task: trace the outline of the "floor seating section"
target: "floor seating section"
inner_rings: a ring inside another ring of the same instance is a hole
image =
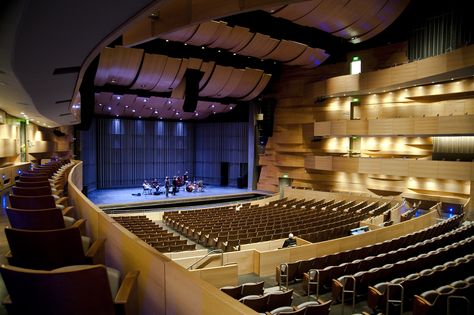
[[[289,290],[287,291],[280,291],[269,293],[262,295],[248,295],[240,299],[239,301],[251,308],[257,312],[261,313],[265,312],[269,312],[277,308],[287,306],[291,306],[293,297],[293,290]]]
[[[300,237],[312,242],[317,242],[349,235],[350,230],[359,226],[359,222],[373,215],[379,215],[390,209],[390,203],[384,203],[380,205],[376,202],[360,201],[350,201],[289,199],[284,199],[273,201],[264,206],[254,205],[248,203],[237,206],[228,206],[188,211],[173,211],[164,213],[163,220],[167,225],[183,235],[207,247],[216,247],[228,251],[237,250],[239,245],[284,238],[291,232]]]
[[[171,252],[195,250],[197,244],[188,244],[188,240],[179,238],[181,237],[172,233],[161,227],[145,216],[118,216],[113,218],[128,230],[153,247],[157,250],[164,253],[167,252]]]
[[[4,303],[9,314],[33,314],[64,315],[102,314],[104,315],[125,314],[127,309],[134,309],[133,302],[138,272],[130,272],[123,279],[120,284],[109,285],[110,278],[105,267],[101,265],[91,266],[75,266],[49,271],[34,270],[2,265],[0,271],[9,295]]]
[[[406,276],[394,278],[389,281],[378,283],[369,287],[367,301],[370,308],[375,311],[380,310],[390,310],[390,313],[404,311],[409,311],[416,301],[422,299],[417,299],[415,295],[421,295],[424,291],[435,289],[444,283],[471,276],[474,265],[474,257],[472,244],[474,236],[469,240],[455,243],[439,250],[425,258],[420,258],[405,262],[402,266],[405,271]],[[425,261],[435,255],[435,258],[445,257],[444,264],[442,260],[434,261],[436,263],[442,263],[417,272],[416,269],[420,269],[420,266],[431,266]],[[434,302],[431,295],[425,300],[429,303]],[[460,256],[467,251],[471,253]],[[470,249],[466,249],[467,245]]]
[[[404,248],[430,237],[439,235],[451,230],[459,225],[463,216],[460,215],[413,233],[408,234],[400,237],[375,244],[323,256],[311,258],[307,260],[302,260],[296,263],[298,270],[295,275],[303,274],[303,288],[307,293],[316,292],[318,296],[320,289],[330,288],[332,280],[345,275],[351,275],[359,271],[381,266],[388,263],[387,257],[391,259],[398,259],[391,253],[397,249]],[[278,282],[280,271],[280,266],[276,266],[276,277]],[[463,235],[465,235],[474,227],[470,226],[465,228],[466,230]],[[288,281],[294,281],[300,279],[295,276],[295,279],[289,277]],[[309,270],[313,270],[312,274],[314,278],[310,277]]]
[[[413,313],[421,315],[443,315],[448,313],[447,310],[451,314],[469,314],[471,303],[474,299],[474,277],[472,275],[462,280],[458,280],[453,282],[448,285],[444,285],[439,287],[434,290],[429,290],[414,296],[413,307]]]

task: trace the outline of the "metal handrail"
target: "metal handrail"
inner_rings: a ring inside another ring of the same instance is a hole
[[[209,252],[204,256],[199,259],[187,268],[188,270],[192,270],[192,267],[212,254],[219,253],[221,254],[221,266],[223,266],[223,255],[224,251],[221,249],[215,249]]]

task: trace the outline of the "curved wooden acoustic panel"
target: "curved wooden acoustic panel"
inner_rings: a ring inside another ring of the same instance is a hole
[[[381,32],[391,24],[401,14],[408,4],[409,4],[410,0],[404,0],[394,1],[389,1],[375,16],[375,19],[381,21],[370,31],[355,37],[351,39],[351,43],[358,43],[364,41],[373,37]]]
[[[127,48],[123,47],[110,48],[106,47],[102,52],[100,56],[99,63],[94,82],[95,86],[102,86],[106,84],[112,84],[126,86],[132,83],[136,76],[144,53],[142,49]]]
[[[245,46],[250,40],[252,35],[248,28],[237,26],[230,28],[230,34],[227,28],[222,32],[222,36],[216,40],[216,41],[209,45],[209,47],[216,48],[220,48],[224,49],[229,50],[234,48],[240,44],[244,43]]]
[[[320,3],[325,0],[319,0],[317,1],[308,1],[295,4],[288,5],[283,7],[278,10],[274,11],[273,16],[283,18],[292,21],[294,21],[304,17],[305,16],[312,13],[312,11],[316,9]]]
[[[297,42],[282,39],[279,43],[277,47],[269,54],[261,57],[265,59],[270,59],[277,60],[283,62],[287,62],[295,59],[303,53],[308,46],[304,44]]]
[[[351,1],[345,8],[338,18],[342,23],[343,27],[338,30],[331,31],[333,35],[349,39],[365,33],[372,29],[371,19],[372,19],[375,13],[382,9],[385,3],[377,0],[370,0],[366,1],[362,0],[355,1]],[[360,11],[360,8],[365,8],[360,15],[355,12]]]
[[[261,94],[261,93],[267,85],[271,78],[271,74],[269,74],[263,73],[263,74],[260,80],[254,89],[248,95],[243,98],[242,97],[242,101],[248,101],[253,99],[259,95]]]
[[[187,27],[186,27],[182,29],[168,33],[164,34],[160,34],[159,38],[169,40],[181,42],[185,42],[191,38],[194,34],[198,28],[199,25],[195,25]]]
[[[219,91],[221,91],[229,79],[232,73],[232,67],[228,67],[216,65],[213,72],[211,76],[204,87],[199,93],[200,96],[207,97],[211,97],[217,95]]]
[[[236,69],[234,68],[228,80],[222,90],[218,92],[215,96],[215,97],[220,98],[226,97],[230,95],[237,87],[239,84],[241,79],[244,74],[245,70],[241,69]]]
[[[268,54],[273,51],[278,44],[279,40],[273,38],[268,35],[262,34],[257,32],[250,42],[242,49],[236,52],[241,55],[250,56],[260,58]]]
[[[197,30],[190,39],[187,40],[186,43],[197,46],[206,45],[213,43],[216,39],[220,37],[222,32],[225,30],[226,23],[212,20],[207,22],[200,24]]]
[[[285,64],[290,65],[295,65],[307,67],[317,67],[329,57],[329,55],[325,53],[322,49],[317,48],[307,47],[307,48],[303,53],[293,60],[290,61]]]
[[[263,70],[256,69],[252,69],[246,68],[244,73],[235,89],[229,94],[230,97],[241,98],[249,94],[253,90],[254,90],[261,78],[263,74]]]
[[[134,84],[133,83],[132,89],[138,89],[149,90],[153,88],[157,84],[160,79],[166,64],[167,56],[154,54],[145,54],[142,66],[137,78]]]
[[[168,57],[161,77],[157,84],[153,87],[152,91],[157,92],[168,92],[170,91],[169,87],[173,82],[180,68],[182,62],[182,58],[174,58]]]
[[[175,89],[182,80],[185,73],[188,68],[189,60],[190,59],[183,59],[181,63],[180,67],[177,74],[173,81],[169,87],[170,90]]]
[[[213,61],[209,61],[211,62],[203,62],[200,69],[204,74],[199,83],[199,89],[203,89],[201,88],[207,83],[213,72],[215,67],[215,62]]]

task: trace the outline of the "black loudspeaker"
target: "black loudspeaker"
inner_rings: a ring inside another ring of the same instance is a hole
[[[261,111],[262,114],[263,112],[263,121],[261,121],[262,132],[262,136],[266,138],[270,137],[274,134],[273,133],[274,113],[276,105],[276,100],[272,98],[266,98],[261,101],[260,105]]]
[[[229,180],[229,163],[227,162],[221,162],[221,178],[220,185],[223,186],[228,186]]]
[[[93,119],[94,113],[95,103],[94,80],[96,73],[99,61],[99,55],[91,63],[85,73],[79,90],[81,95],[81,122],[76,129],[86,131],[90,128]]]
[[[204,73],[198,70],[192,69],[187,69],[185,75],[186,85],[185,89],[185,93],[183,107],[183,112],[194,112],[197,106],[199,89],[199,83]]]

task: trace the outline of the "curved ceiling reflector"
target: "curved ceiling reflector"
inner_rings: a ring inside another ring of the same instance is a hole
[[[166,64],[167,56],[154,54],[145,54],[142,66],[140,70],[139,74],[132,87],[132,89],[150,90],[157,84],[160,79]]]
[[[94,82],[95,86],[102,86],[106,84],[112,84],[124,86],[127,86],[131,84],[136,76],[143,56],[144,51],[141,49],[128,48],[122,47],[110,48],[106,47],[102,52],[100,56],[99,63]]]
[[[182,58],[174,58],[168,57],[161,77],[157,84],[152,88],[152,91],[157,92],[169,92],[170,90],[169,88],[172,83],[174,80],[180,68],[182,62]]]

